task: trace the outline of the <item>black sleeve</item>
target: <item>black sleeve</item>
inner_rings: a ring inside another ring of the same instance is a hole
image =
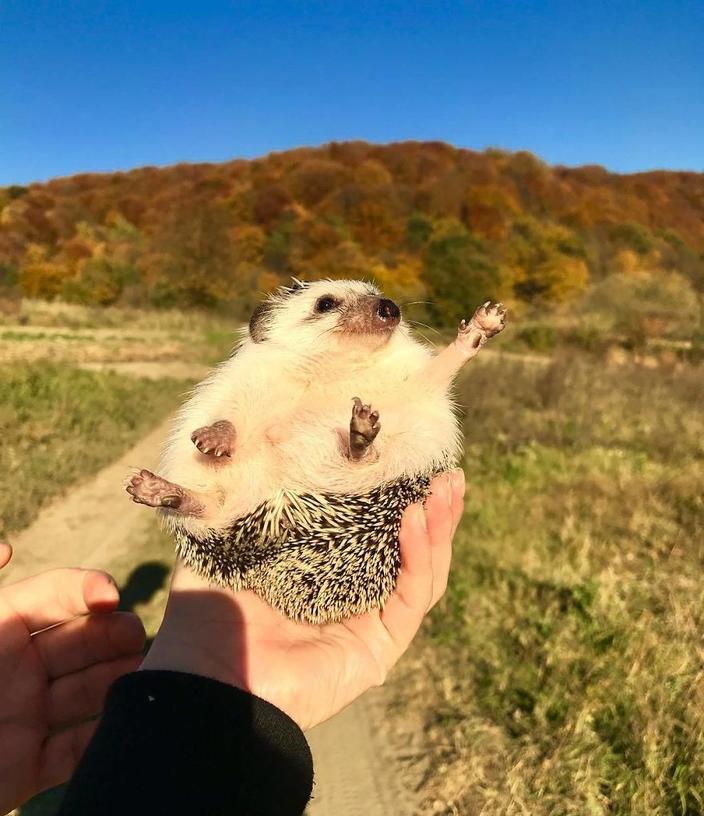
[[[286,714],[267,702],[234,687],[205,677],[171,671],[141,671],[121,677],[110,689],[99,726],[68,787],[58,816],[125,816],[154,816],[158,814],[201,816],[301,816],[311,792],[313,775],[311,752],[301,730]]]

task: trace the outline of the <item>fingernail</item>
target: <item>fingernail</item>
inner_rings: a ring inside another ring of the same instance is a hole
[[[459,468],[453,470],[451,476],[453,491],[457,489],[461,489],[462,496],[464,496],[466,485],[465,475],[463,469]]]
[[[113,576],[108,573],[102,573],[105,582],[115,595],[119,598],[120,594],[120,590]]]

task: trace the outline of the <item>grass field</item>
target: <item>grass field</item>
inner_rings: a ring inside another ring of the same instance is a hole
[[[655,816],[704,813],[704,675],[703,670],[704,448],[701,415],[704,381],[701,369],[646,369],[629,365],[607,368],[600,359],[560,354],[546,367],[493,359],[468,371],[461,387],[461,401],[468,406],[465,423],[468,508],[457,539],[449,592],[426,626],[421,647],[395,678],[396,712],[415,710],[424,723],[426,755],[422,813],[494,816],[613,814]]]

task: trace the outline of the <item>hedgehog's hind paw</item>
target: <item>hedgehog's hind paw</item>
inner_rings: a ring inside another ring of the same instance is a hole
[[[207,504],[202,497],[147,470],[143,469],[132,477],[126,487],[126,491],[132,496],[133,501],[151,507],[173,510],[185,515],[190,515],[200,517],[205,514]]]
[[[355,397],[350,425],[349,456],[353,461],[358,461],[364,457],[373,443],[381,428],[378,411],[373,410],[371,405],[364,405],[359,397]]]

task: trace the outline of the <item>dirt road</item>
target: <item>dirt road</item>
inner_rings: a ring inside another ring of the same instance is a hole
[[[155,467],[160,445],[166,433],[167,423],[162,423],[121,458],[44,509],[32,526],[12,538],[14,555],[11,567],[0,575],[0,581],[16,580],[54,566],[85,565],[112,571],[118,580],[143,560],[138,544],[149,535],[154,523],[151,513],[127,501],[122,488],[126,475],[136,467]],[[308,736],[314,756],[316,775],[315,795],[306,813],[310,816],[411,816],[415,811],[410,781],[395,757],[386,736],[383,690],[374,690],[334,718],[311,731]],[[164,590],[153,597],[151,604],[163,604],[165,595]]]

